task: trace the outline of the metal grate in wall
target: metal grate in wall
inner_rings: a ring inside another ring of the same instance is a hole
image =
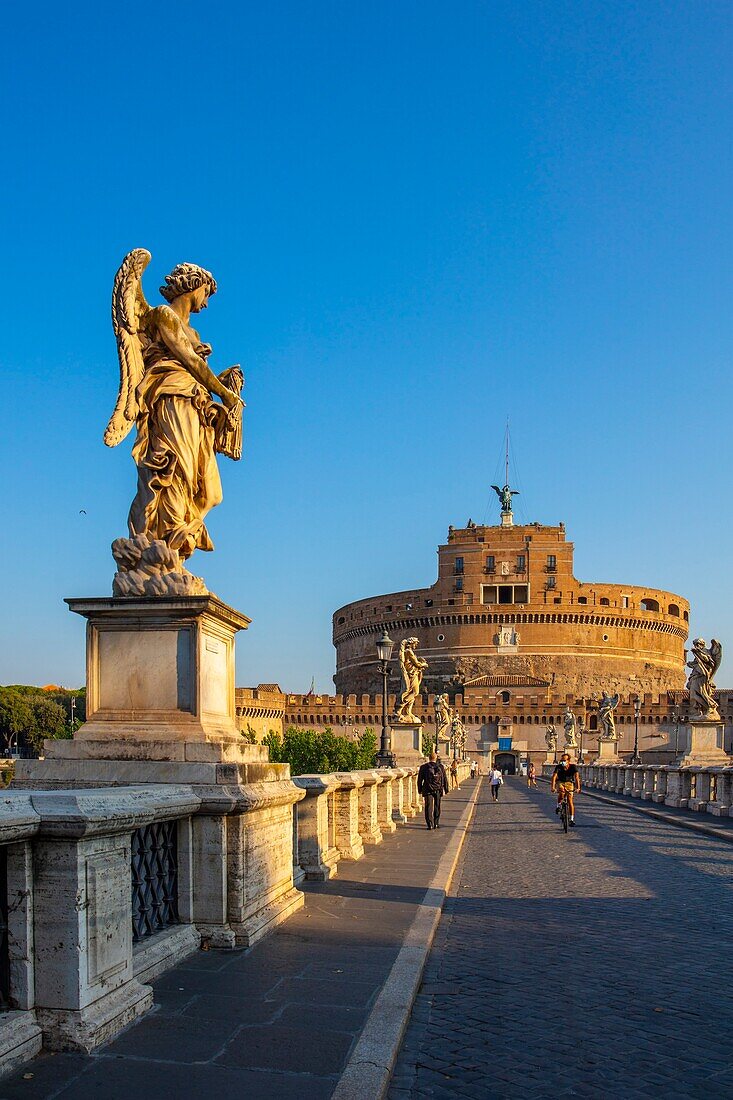
[[[131,859],[132,914],[133,941],[137,942],[179,922],[177,895],[178,891],[177,874],[177,821],[154,822],[140,828],[132,834]]]

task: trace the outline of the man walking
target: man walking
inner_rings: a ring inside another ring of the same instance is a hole
[[[442,795],[448,792],[448,781],[444,767],[437,761],[436,752],[431,752],[428,762],[422,764],[418,772],[417,783],[418,792],[424,799],[425,817],[428,830],[439,827],[440,812]]]
[[[494,802],[498,801],[500,787],[503,782],[502,773],[493,765],[489,773],[489,780],[492,798]]]

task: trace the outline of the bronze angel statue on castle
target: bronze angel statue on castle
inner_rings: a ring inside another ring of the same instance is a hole
[[[144,249],[133,249],[124,259],[113,284],[112,319],[120,361],[120,388],[116,405],[104,435],[104,442],[112,448],[121,442],[135,425],[137,434],[132,453],[138,472],[137,491],[128,516],[129,538],[118,538],[111,547],[118,567],[112,592],[117,596],[206,594],[205,582],[186,571],[184,564],[196,549],[214,549],[204,521],[209,511],[223,500],[216,453],[239,460],[242,447],[243,374],[238,364],[216,376],[207,363],[212,350],[190,323],[192,315],[206,308],[218,285],[211,273],[193,263],[178,263],[159,289],[166,303],[150,307],[142,291],[141,277],[152,256]]]

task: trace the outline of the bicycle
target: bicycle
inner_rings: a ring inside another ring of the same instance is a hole
[[[562,797],[559,803],[558,814],[563,831],[567,834],[569,826],[569,820],[570,816],[568,798],[568,792],[564,787],[562,793]]]

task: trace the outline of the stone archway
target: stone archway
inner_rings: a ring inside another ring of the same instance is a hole
[[[493,766],[503,773],[510,775],[515,775],[519,772],[518,759],[518,753],[511,751],[505,751],[503,752],[495,752],[493,755]]]

